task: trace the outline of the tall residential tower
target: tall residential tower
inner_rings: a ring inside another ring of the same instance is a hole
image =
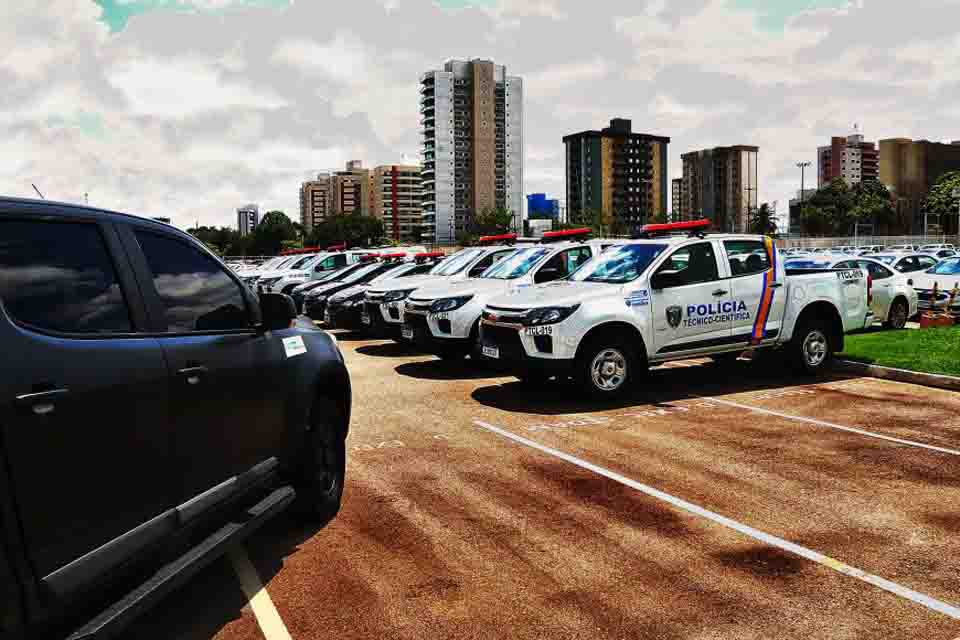
[[[703,217],[710,219],[719,231],[741,233],[747,231],[750,212],[757,208],[758,188],[758,146],[738,145],[728,147],[719,147],[682,154],[683,174],[681,189],[681,208],[684,215],[694,219]]]
[[[422,135],[423,236],[441,243],[455,242],[458,234],[471,229],[474,216],[485,209],[502,207],[513,211],[515,229],[522,229],[523,201],[523,87],[521,78],[507,75],[505,67],[486,60],[475,59],[468,61],[453,60],[445,63],[443,70],[429,71],[421,76],[420,83]]]

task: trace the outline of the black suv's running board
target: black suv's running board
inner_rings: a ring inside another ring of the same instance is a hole
[[[278,489],[245,512],[242,521],[231,521],[184,554],[162,568],[148,580],[71,635],[67,640],[99,640],[114,637],[137,617],[148,610],[162,598],[186,582],[202,569],[224,554],[233,546],[244,539],[273,517],[285,509],[294,499],[296,494],[292,487],[286,486]]]

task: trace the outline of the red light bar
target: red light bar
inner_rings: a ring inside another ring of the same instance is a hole
[[[443,257],[446,255],[442,252],[439,251],[435,252],[419,253],[414,256],[416,258],[426,258]]]
[[[390,254],[386,254],[379,256],[383,259],[387,259],[404,258],[408,255],[404,253],[394,253]]]
[[[651,224],[645,225],[641,228],[641,233],[648,234],[658,234],[668,233],[674,231],[685,231],[704,230],[710,227],[712,223],[709,219],[701,219],[697,220],[672,223]]]
[[[573,229],[557,231],[545,232],[541,238],[545,241],[576,237],[580,237],[591,234],[592,230],[589,228],[579,228],[577,229]]]
[[[502,242],[507,243],[515,241],[518,235],[514,233],[509,233],[507,234],[493,235],[480,237],[478,241],[481,244],[488,244],[496,242]]]
[[[330,246],[327,249],[327,251],[342,251],[346,250],[346,244],[344,243],[342,244]]]
[[[365,254],[359,257],[359,261],[363,262],[372,261],[380,258],[380,254]]]

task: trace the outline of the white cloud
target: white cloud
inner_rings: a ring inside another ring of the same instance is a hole
[[[577,85],[582,86],[600,80],[610,72],[610,66],[604,59],[596,58],[592,60],[563,65],[552,66],[537,72],[525,75],[524,80],[526,94],[529,98],[538,99]]]

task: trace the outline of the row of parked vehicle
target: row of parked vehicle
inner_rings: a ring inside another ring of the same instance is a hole
[[[623,394],[648,366],[672,360],[706,356],[722,362],[735,360],[746,350],[780,354],[785,362],[805,373],[815,373],[829,366],[833,354],[842,348],[845,333],[868,326],[878,319],[889,321],[889,309],[879,307],[872,295],[872,278],[862,266],[791,268],[769,237],[744,234],[707,234],[708,220],[646,226],[640,239],[589,239],[589,229],[547,233],[540,241],[525,241],[512,235],[482,237],[480,246],[468,247],[433,264],[383,257],[364,266],[346,266],[316,282],[306,283],[290,290],[303,313],[332,329],[353,329],[407,343],[443,358],[470,358],[496,362],[522,380],[539,383],[554,377],[575,379],[586,392],[602,399]]]
[[[801,248],[792,248],[784,249],[783,254],[790,256],[812,256],[826,254],[835,254],[860,255],[913,253],[931,255],[940,258],[952,257],[958,254],[957,247],[950,243],[931,243],[922,245],[912,244],[897,244],[888,246],[882,245],[863,245],[859,246],[841,245],[833,247]]]

